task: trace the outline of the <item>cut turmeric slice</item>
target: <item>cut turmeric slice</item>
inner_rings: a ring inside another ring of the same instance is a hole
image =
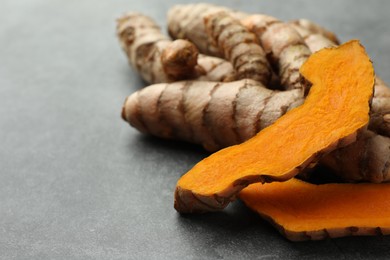
[[[285,182],[266,184],[253,184],[239,192],[239,198],[250,208],[272,223],[286,238],[293,241],[312,240],[319,240],[329,237],[333,238],[346,236],[367,235],[390,235],[390,203],[385,199],[378,199],[378,193],[383,198],[390,197],[390,183],[382,184],[363,183],[357,184],[330,184],[314,185],[294,178]]]
[[[369,102],[373,93],[374,79],[374,71],[371,63],[363,47],[356,41],[351,41],[332,49],[324,49],[312,55],[301,68],[301,74],[313,84],[308,96],[303,105],[290,111],[275,122],[244,143],[226,148],[217,152],[200,162],[178,180],[175,192],[175,207],[177,211],[184,213],[213,211],[222,209],[235,197],[238,192],[251,183],[258,182],[284,181],[290,179],[307,167],[313,166],[322,155],[334,149],[350,144],[356,139],[357,131],[365,126],[369,119]]]

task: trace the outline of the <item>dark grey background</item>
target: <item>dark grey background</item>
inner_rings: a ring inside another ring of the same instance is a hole
[[[286,240],[269,225],[237,201],[221,213],[181,217],[173,208],[173,192],[177,179],[206,154],[197,146],[145,137],[128,126],[120,117],[121,106],[126,96],[145,85],[129,67],[115,36],[115,18],[127,11],[139,11],[152,16],[164,27],[167,8],[180,1],[136,0],[119,1],[1,0],[0,7],[0,258],[5,259],[251,259],[272,259],[347,258],[354,259],[390,257],[390,237],[355,237],[313,242],[293,243]],[[342,41],[357,37],[365,45],[378,74],[386,81],[390,83],[390,1],[282,0],[224,1],[224,5],[250,12],[266,13],[282,19],[309,18],[336,32]]]

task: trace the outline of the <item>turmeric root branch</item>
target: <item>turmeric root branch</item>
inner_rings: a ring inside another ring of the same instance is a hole
[[[326,156],[321,161],[321,163],[327,166],[346,181],[353,182],[367,181],[375,183],[388,182],[390,181],[390,138],[379,135],[371,131],[365,130],[359,136],[356,142],[346,147],[338,149]]]
[[[173,6],[168,12],[167,19],[168,17],[168,29],[170,36],[174,39],[187,39],[196,45],[201,53],[212,56],[223,57],[223,53],[212,43],[212,39],[207,35],[204,23],[204,18],[208,15],[219,12],[227,12],[235,18],[240,19],[246,16],[245,13],[234,11],[228,8],[211,4],[203,3],[196,3],[198,4],[177,5]]]
[[[241,21],[242,24],[255,34],[265,51],[270,57],[272,63],[278,72],[281,81],[281,85],[286,89],[303,89],[302,81],[299,73],[299,69],[301,66],[311,54],[309,49],[300,35],[293,27],[272,17],[258,14],[249,16]]]
[[[147,82],[155,83],[156,82],[168,82],[187,78],[194,70],[197,60],[198,51],[194,45],[187,41],[181,40],[175,43],[162,34],[157,24],[150,18],[138,13],[128,13],[117,20],[117,32],[122,48],[128,56],[129,62],[141,75]]]
[[[266,85],[268,84],[271,78],[271,69],[269,65],[264,51],[258,43],[255,35],[247,30],[240,22],[241,21],[235,19],[225,12],[220,12],[218,13],[214,13],[205,17],[205,24],[208,35],[223,54],[224,57],[231,62],[237,74],[238,79],[249,78],[260,82]]]
[[[180,39],[172,41],[162,34],[158,25],[150,18],[138,13],[128,13],[117,20],[117,34],[122,47],[128,58],[130,65],[138,71],[144,80],[150,83],[157,83],[170,82],[187,79],[215,81],[232,81],[236,79],[236,75],[233,68],[230,63],[224,60],[214,57],[203,55],[198,56],[198,49],[189,41]]]

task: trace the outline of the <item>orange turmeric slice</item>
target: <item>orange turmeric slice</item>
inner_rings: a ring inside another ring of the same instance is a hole
[[[288,112],[273,124],[242,144],[226,148],[215,153],[200,162],[178,180],[175,192],[175,207],[177,211],[184,213],[213,211],[222,209],[233,199],[238,192],[251,183],[258,182],[284,181],[290,179],[305,168],[316,163],[320,156],[334,149],[351,143],[356,139],[357,131],[365,126],[369,119],[369,102],[373,93],[374,79],[374,71],[371,63],[363,47],[356,41],[351,41],[332,49],[324,49],[312,55],[300,69],[301,74],[313,84],[309,94],[303,105]]]
[[[390,202],[385,199],[378,199],[378,194],[384,198],[390,197],[390,184],[374,184],[370,183],[350,184],[330,184],[314,185],[294,178],[285,182],[266,184],[254,184],[242,190],[239,194],[240,199],[250,208],[272,223],[286,238],[293,241],[312,240],[319,240],[329,237],[333,238],[338,237],[360,235],[385,235],[390,234]]]

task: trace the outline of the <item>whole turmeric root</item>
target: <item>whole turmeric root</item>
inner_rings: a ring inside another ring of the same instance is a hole
[[[117,20],[117,32],[120,43],[128,58],[130,65],[137,70],[145,81],[152,83],[170,82],[187,79],[215,81],[232,81],[236,79],[234,70],[230,63],[220,58],[203,55],[198,55],[198,50],[191,42],[184,40],[178,40],[172,41],[162,34],[158,25],[150,18],[144,15],[137,13],[128,13]]]
[[[261,46],[259,45],[255,35],[247,30],[240,22],[232,17],[226,12],[217,12],[209,15],[205,17],[205,22],[206,30],[214,45],[216,45],[223,54],[223,57],[231,62],[236,72],[238,79],[242,79],[246,78],[256,80],[267,86],[271,78],[271,69],[266,57],[265,53]]]
[[[289,110],[303,102],[303,97],[300,90],[280,91],[273,91],[266,88],[260,83],[252,80],[242,80],[229,83],[224,83],[189,81],[166,84],[156,84],[137,91],[127,98],[123,108],[122,117],[134,127],[142,132],[165,138],[173,138],[200,144],[208,151],[215,151],[225,147],[243,142],[253,136],[262,129],[270,125]]]

